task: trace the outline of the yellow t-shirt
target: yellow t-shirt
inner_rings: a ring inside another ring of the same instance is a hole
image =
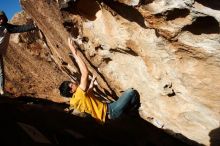
[[[70,100],[70,106],[73,106],[73,108],[77,109],[81,112],[85,112],[89,114],[94,118],[98,120],[98,121],[105,122],[106,115],[107,111],[107,104],[100,101],[90,92],[88,92],[88,93],[84,91],[79,87],[78,87]]]

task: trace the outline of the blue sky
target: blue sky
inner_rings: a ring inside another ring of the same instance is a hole
[[[21,11],[21,9],[20,5],[19,0],[0,0],[0,10],[3,10],[6,14],[9,20],[14,16],[14,14],[20,11]]]

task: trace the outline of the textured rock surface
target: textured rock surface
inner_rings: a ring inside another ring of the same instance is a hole
[[[79,0],[75,2],[69,2],[69,7],[61,10],[57,1],[47,0],[21,0],[21,3],[26,13],[34,20],[45,35],[45,39],[40,39],[38,34],[30,34],[14,35],[10,44],[9,50],[5,59],[6,63],[6,88],[12,93],[27,95],[32,95],[36,97],[47,98],[54,101],[60,102],[65,99],[59,98],[57,87],[62,80],[70,78],[75,79],[79,79],[79,73],[77,68],[68,55],[70,51],[67,47],[67,38],[70,34],[75,37],[75,41],[79,44],[83,58],[87,63],[92,74],[98,75],[98,81],[103,90],[110,95],[120,95],[120,91],[124,90],[130,87],[137,89],[141,97],[141,104],[140,113],[141,117],[159,127],[165,129],[181,139],[182,135],[189,139],[205,145],[214,145],[209,141],[213,138],[216,143],[220,141],[219,137],[211,132],[220,127],[220,75],[220,37],[219,33],[220,11],[220,2],[216,0],[212,1],[196,0],[179,0],[173,1],[163,0],[127,1],[123,0],[117,1],[95,1]],[[27,14],[16,15],[18,21]]]

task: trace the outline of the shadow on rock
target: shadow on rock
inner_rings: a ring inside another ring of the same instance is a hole
[[[197,2],[205,6],[215,10],[220,10],[220,1],[218,0],[194,0]]]
[[[122,3],[120,3],[116,1],[103,0],[103,2],[107,5],[118,14],[124,18],[131,22],[135,22],[139,25],[144,28],[147,28],[144,22],[145,21],[144,18],[139,11],[135,8],[131,6],[126,5]]]
[[[64,112],[65,105],[54,103],[44,100],[40,100],[36,101],[20,99],[12,99],[1,97],[0,100],[0,113],[1,117],[0,124],[1,131],[0,133],[1,139],[0,144],[13,146],[17,145],[21,146],[40,145],[57,145],[92,146],[107,145],[122,146],[187,146],[187,144],[171,136],[162,130],[157,128],[144,120],[137,113],[127,114],[116,120],[108,121],[104,124],[99,124],[90,117],[82,118]]]
[[[74,14],[80,14],[78,15],[82,16],[91,21],[94,21],[96,18],[96,14],[100,9],[101,11],[101,9],[98,2],[95,0],[89,0],[89,3],[88,0],[78,0],[75,2],[76,1],[71,1],[69,2],[69,6],[66,8],[65,8],[61,10],[67,11]]]
[[[220,146],[220,128],[218,128],[213,130],[209,133],[210,139],[210,146]]]

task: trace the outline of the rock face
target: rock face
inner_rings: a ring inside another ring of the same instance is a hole
[[[91,74],[96,74],[99,85],[105,93],[114,97],[119,96],[121,91],[131,87],[136,89],[139,93],[141,97],[140,115],[144,119],[184,140],[189,139],[205,145],[210,145],[219,144],[220,139],[217,134],[212,134],[216,129],[220,127],[220,54],[220,30],[219,26],[220,18],[220,2],[216,0],[209,1],[201,0],[154,0],[136,1],[120,0],[116,1],[102,0],[97,1],[93,0],[88,0],[65,1],[42,0],[38,1],[34,0],[21,0],[21,4],[26,13],[17,14],[14,18],[15,23],[25,22],[26,14],[33,19],[44,34],[43,38],[37,33],[29,33],[16,35],[12,36],[9,49],[5,58],[6,84],[6,89],[14,94],[21,95],[26,95],[44,98],[58,102],[66,101],[60,97],[57,88],[62,80],[69,79],[78,80],[80,75],[78,69],[69,55],[70,51],[67,46],[67,37],[72,35],[80,48],[81,54],[89,67]],[[62,8],[59,3],[66,3],[68,7]]]

